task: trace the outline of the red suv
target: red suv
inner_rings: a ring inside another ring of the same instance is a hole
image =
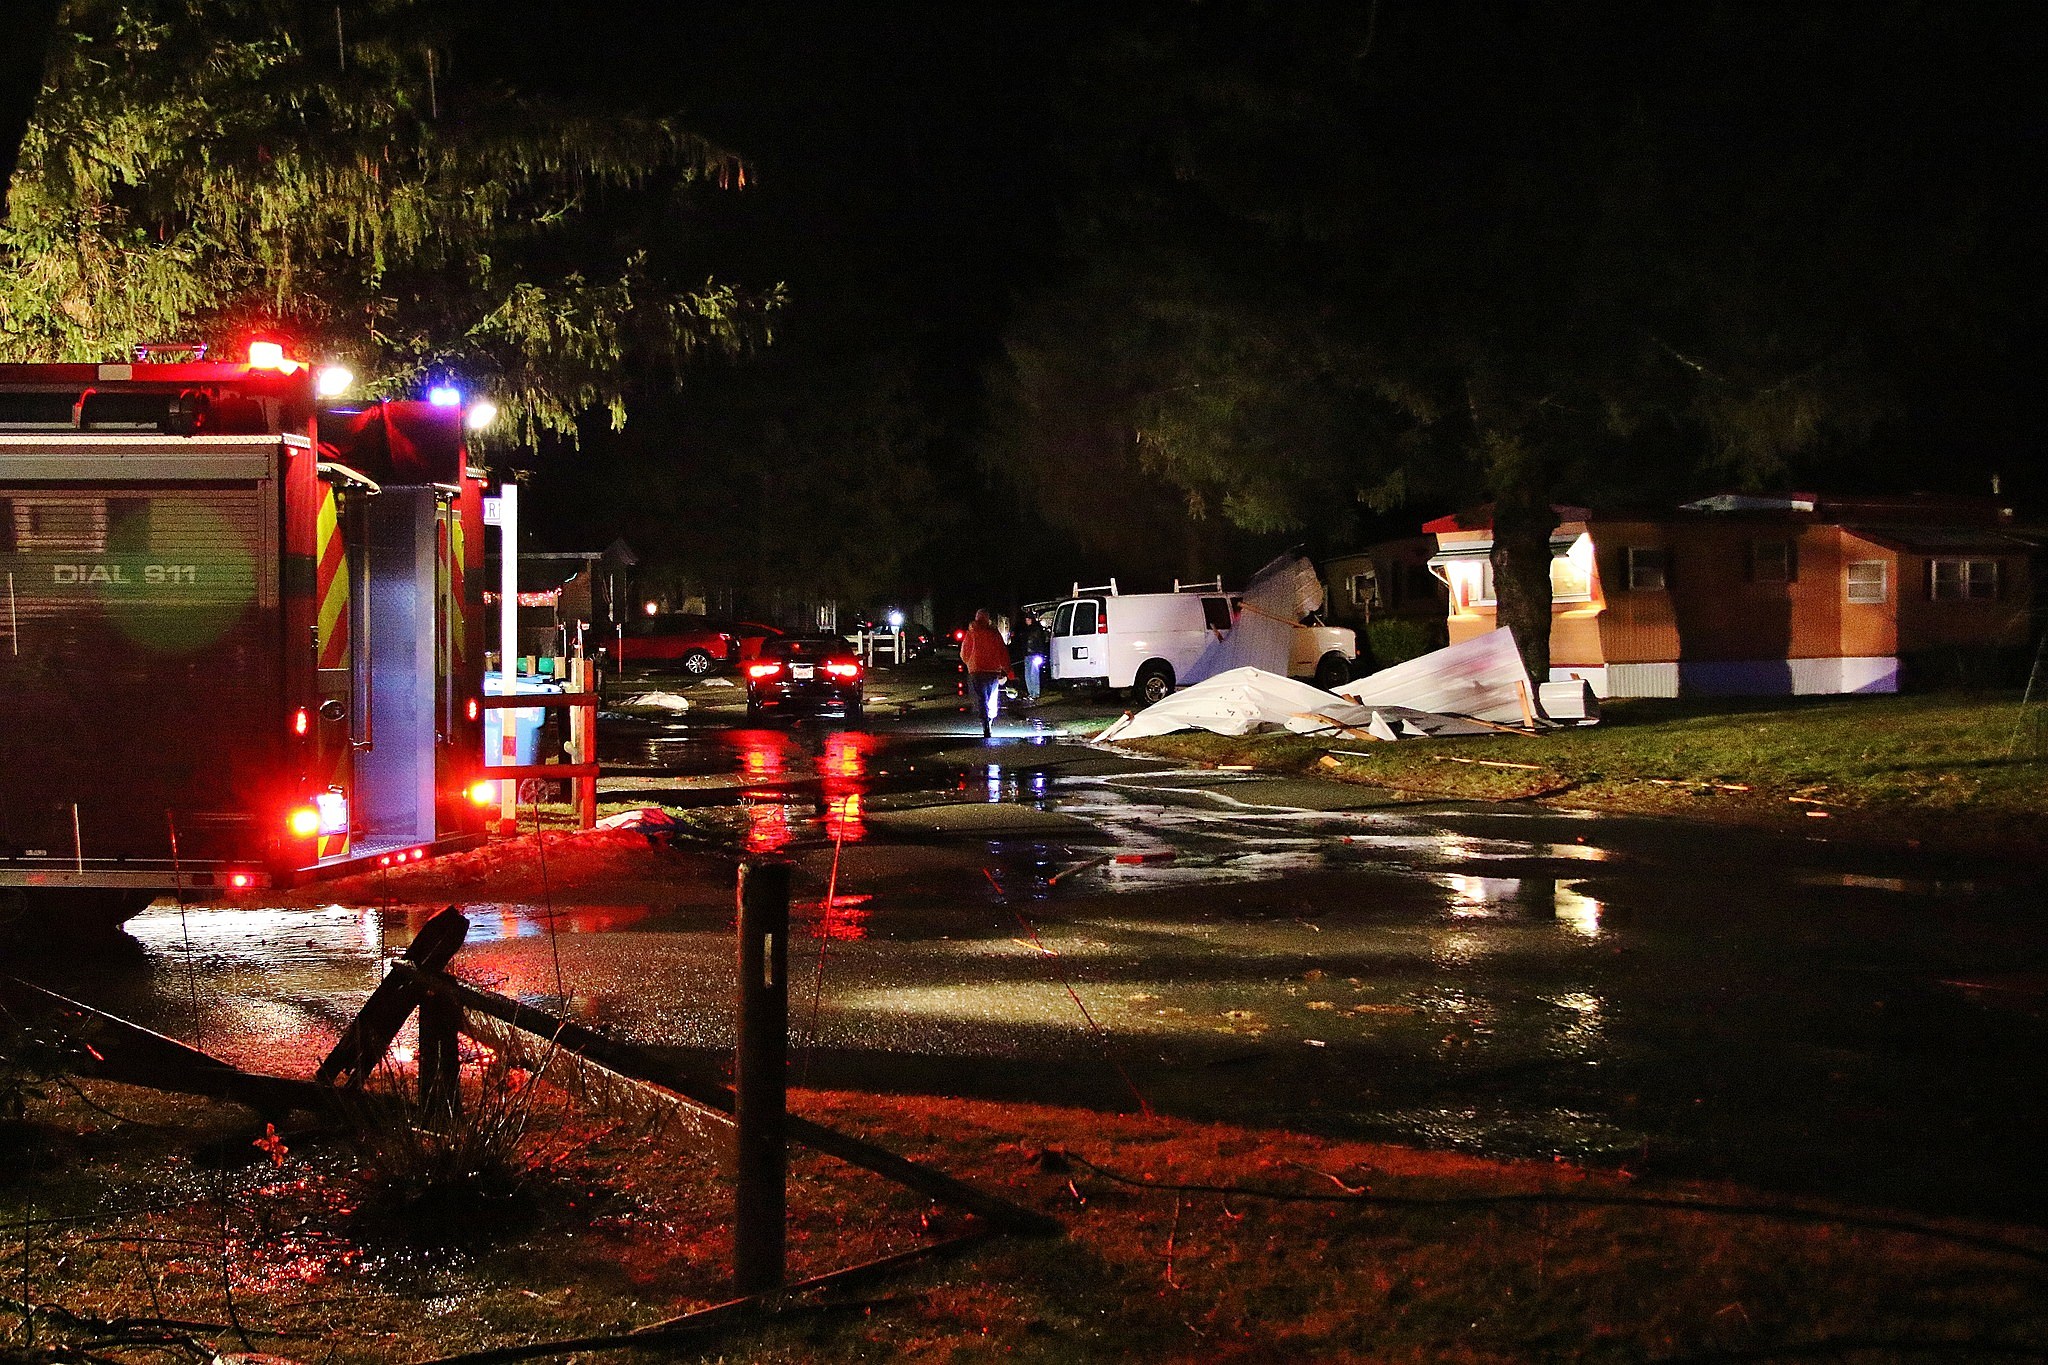
[[[674,614],[638,618],[627,623],[622,637],[617,642],[621,664],[674,667],[695,678],[707,675],[717,666],[736,661],[739,656],[735,635],[729,629],[702,616]]]

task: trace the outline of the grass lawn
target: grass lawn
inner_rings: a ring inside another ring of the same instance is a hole
[[[1559,1162],[1502,1162],[1279,1132],[1025,1105],[799,1091],[792,1107],[1057,1217],[1061,1236],[1008,1238],[868,1284],[833,1306],[706,1340],[684,1357],[758,1361],[1616,1361],[2038,1357],[2048,1349],[2048,1247],[2037,1230],[1892,1218],[1880,1211],[1763,1198],[1730,1186],[1643,1181]],[[542,1104],[530,1139],[529,1178],[498,1214],[467,1215],[459,1237],[419,1241],[381,1217],[346,1147],[301,1136],[253,1147],[263,1128],[234,1108],[94,1083],[40,1102],[4,1136],[11,1156],[0,1182],[0,1361],[203,1359],[200,1343],[297,1362],[417,1362],[500,1346],[625,1331],[727,1298],[731,1192],[711,1155],[606,1114]],[[961,1217],[834,1162],[800,1154],[790,1171],[790,1274],[803,1277],[961,1232]],[[645,1359],[646,1355],[579,1352],[542,1359]]]
[[[1601,725],[1543,733],[1390,743],[1302,738],[1282,733],[1230,738],[1195,732],[1132,742],[1130,748],[1178,760],[1320,774],[1431,798],[1540,800],[1578,807],[1682,815],[1781,826],[1829,821],[1831,834],[2041,856],[2048,846],[2048,706],[2033,704],[2021,725],[2018,693],[1782,699],[1628,700],[1605,703]]]

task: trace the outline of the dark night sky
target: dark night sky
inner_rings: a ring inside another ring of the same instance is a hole
[[[984,376],[1014,306],[1056,267],[1064,176],[1056,102],[1074,64],[1115,22],[1141,10],[1168,24],[1201,8],[1192,0],[1132,4],[686,3],[665,7],[572,5],[516,3],[475,61],[512,72],[520,84],[666,111],[750,159],[757,183],[700,211],[692,247],[723,275],[792,289],[781,334],[816,344],[811,357],[843,356],[849,347],[901,346],[917,356],[939,494],[1000,502],[972,455]],[[1891,164],[1902,202],[1875,210],[1917,214],[1974,185],[2003,187],[1969,229],[2006,243],[1982,309],[1983,351],[1973,356],[1908,332],[1891,362],[1893,410],[1863,448],[1837,449],[1795,481],[1812,486],[1984,490],[1989,473],[2002,473],[2008,493],[2044,501],[2033,393],[2048,352],[2041,327],[2038,214],[2044,203],[2041,151],[2048,124],[2037,88],[2041,5],[1695,6],[1694,11],[1755,16],[1719,48],[1699,48],[1662,5],[1421,4],[1384,3],[1375,39],[1378,61],[1431,63],[1455,75],[1426,102],[1383,109],[1386,122],[1360,135],[1405,139],[1453,167],[1461,156],[1515,154],[1514,141],[1651,107],[1691,130],[1702,159],[1815,155]],[[607,496],[602,476],[562,490],[543,532],[565,543],[602,542]],[[1061,546],[1021,509],[1003,510],[1014,533],[1043,542],[1044,560],[1003,569],[1046,581],[981,585],[1030,593],[1067,574]],[[626,444],[662,442],[691,421],[673,407],[653,407]],[[1874,15],[1909,15],[1932,38],[1911,51],[1880,40]],[[595,432],[576,460],[601,471],[618,443]],[[1379,527],[1397,530],[1444,509],[1418,506]],[[783,382],[803,384],[802,365],[789,365]]]

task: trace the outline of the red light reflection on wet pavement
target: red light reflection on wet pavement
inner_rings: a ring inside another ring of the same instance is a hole
[[[810,929],[810,937],[835,941],[858,941],[869,937],[870,902],[874,899],[870,894],[837,893],[833,896],[830,905],[821,905]]]
[[[747,782],[761,785],[743,792],[746,823],[742,841],[748,853],[772,853],[784,850],[799,836],[804,817],[790,814],[791,788],[815,776],[820,789],[816,810],[822,815],[824,837],[835,842],[858,842],[866,838],[866,789],[878,740],[868,732],[840,730],[827,734],[821,754],[813,755],[791,733],[778,730],[753,729],[729,732],[723,739],[734,748],[737,774]]]

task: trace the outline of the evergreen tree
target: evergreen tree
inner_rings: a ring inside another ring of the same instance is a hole
[[[677,288],[678,252],[640,245],[669,236],[693,186],[745,184],[741,160],[666,118],[591,111],[521,96],[460,62],[462,26],[485,18],[480,6],[402,0],[66,0],[0,231],[0,357],[13,360],[108,360],[146,343],[234,344],[259,331],[287,336],[308,356],[346,360],[380,391],[414,391],[425,379],[450,373],[499,402],[528,442],[544,431],[571,433],[580,414],[603,407],[618,425],[635,375],[672,368],[698,347],[737,351],[763,339],[780,291],[753,293],[714,278]]]

